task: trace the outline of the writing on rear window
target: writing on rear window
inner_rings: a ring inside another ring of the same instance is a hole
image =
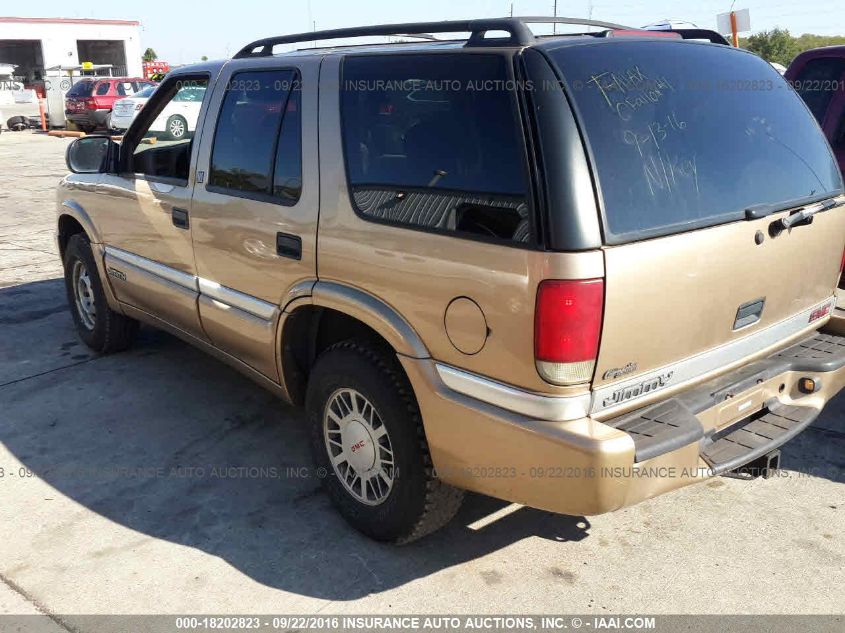
[[[777,204],[804,198],[834,194],[841,190],[841,176],[824,138],[798,97],[770,65],[757,57],[722,46],[684,42],[636,42],[632,41],[562,47],[550,51],[573,97],[592,157],[603,206],[606,234],[611,244],[675,232],[742,218],[747,207],[763,204]]]

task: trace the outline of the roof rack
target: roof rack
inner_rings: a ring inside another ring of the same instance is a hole
[[[471,36],[467,41],[467,47],[490,45],[490,40],[485,41],[485,34],[489,31],[504,31],[510,34],[506,44],[518,46],[526,46],[535,42],[534,36],[527,24],[553,23],[599,27],[605,29],[626,29],[630,28],[618,24],[578,18],[539,16],[525,16],[523,17],[480,19],[461,21],[443,21],[378,25],[317,31],[266,38],[254,41],[241,49],[233,58],[265,57],[273,55],[273,47],[277,45],[322,40],[375,36],[425,35],[429,36],[433,33],[447,33],[470,32]],[[501,43],[501,39],[497,38],[492,42]]]

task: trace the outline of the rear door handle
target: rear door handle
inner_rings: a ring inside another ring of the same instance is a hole
[[[174,207],[172,209],[172,224],[178,228],[189,229],[189,224],[188,211],[185,209]]]
[[[302,242],[300,236],[279,232],[276,237],[277,255],[297,260],[301,260],[302,254]]]

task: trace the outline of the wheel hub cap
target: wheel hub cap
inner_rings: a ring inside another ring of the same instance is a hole
[[[74,295],[77,311],[84,326],[90,330],[94,329],[96,321],[96,309],[94,295],[89,274],[86,267],[82,262],[77,260],[74,264],[72,280],[73,280]]]
[[[341,431],[341,442],[348,461],[358,474],[364,474],[372,468],[375,462],[376,454],[372,437],[362,421],[352,419]]]
[[[359,501],[368,505],[377,505],[383,502],[389,494],[394,480],[394,467],[392,445],[387,430],[374,406],[359,392],[353,389],[339,389],[333,393],[327,402],[323,419],[324,441],[335,474],[349,493]]]

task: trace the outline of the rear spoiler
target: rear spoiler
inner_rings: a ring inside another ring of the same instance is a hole
[[[726,38],[720,34],[714,31],[706,29],[654,29],[654,32],[659,32],[676,33],[683,39],[705,40],[717,44],[730,45]]]
[[[659,37],[677,39],[704,40],[718,44],[729,45],[729,42],[720,34],[714,31],[705,29],[647,29],[609,29],[602,31],[588,34],[597,37]]]

